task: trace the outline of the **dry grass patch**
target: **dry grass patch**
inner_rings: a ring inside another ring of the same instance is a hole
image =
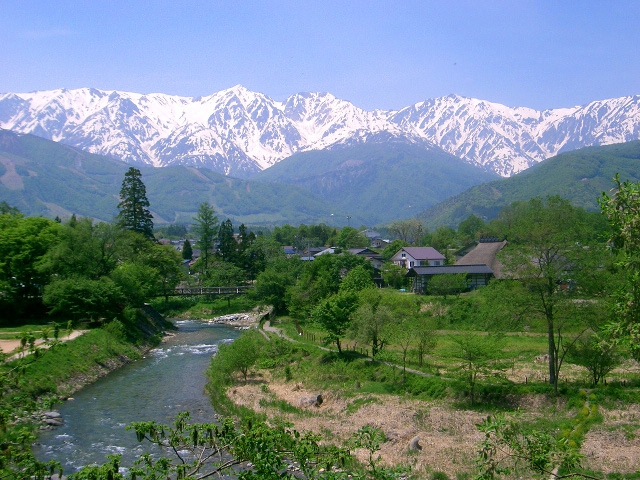
[[[235,403],[265,414],[270,418],[277,416],[293,423],[297,430],[309,431],[331,437],[332,441],[339,444],[345,441],[360,428],[367,425],[381,428],[387,439],[379,453],[383,462],[388,465],[411,464],[415,472],[426,472],[432,470],[443,471],[454,477],[457,472],[472,471],[477,445],[482,436],[475,427],[485,416],[476,412],[451,409],[439,403],[403,399],[399,397],[368,394],[345,399],[339,392],[321,392],[309,390],[298,384],[270,381],[267,388],[265,384],[251,383],[236,386],[228,390],[227,395]],[[264,407],[265,401],[274,397],[296,407],[305,409],[305,415],[285,412],[273,407]],[[323,401],[319,407],[300,407],[301,400],[318,394],[322,393]],[[423,450],[415,452],[409,452],[409,444],[416,435]],[[366,452],[354,452],[362,461]]]
[[[603,417],[603,424],[594,426],[586,435],[582,447],[582,452],[585,456],[585,466],[606,473],[633,473],[640,470],[640,405],[629,405],[622,409],[605,409],[600,406],[600,412]]]

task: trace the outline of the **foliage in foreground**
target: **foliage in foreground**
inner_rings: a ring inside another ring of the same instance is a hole
[[[120,459],[118,455],[111,456],[107,463],[97,466],[89,466],[71,476],[71,480],[90,480],[106,478],[116,480],[132,479],[147,480],[165,478],[188,479],[203,479],[225,474],[236,474],[239,480],[300,479],[395,479],[401,470],[381,467],[376,454],[385,436],[378,430],[368,427],[359,430],[344,447],[321,446],[321,436],[310,433],[301,433],[282,423],[268,425],[262,422],[248,422],[236,424],[227,418],[215,423],[189,424],[189,412],[181,412],[172,426],[149,422],[135,422],[126,428],[135,431],[138,441],[145,441],[161,447],[164,452],[172,452],[170,456],[155,457],[149,454],[142,454],[126,475],[120,472]],[[364,468],[360,467],[351,456],[350,449],[363,448],[369,452],[369,460]]]
[[[504,416],[500,415],[495,417],[488,417],[477,427],[486,436],[481,444],[477,460],[480,473],[476,479],[481,480],[486,480],[498,478],[515,473],[532,472],[554,478],[564,478],[558,472],[560,468],[566,471],[571,471],[578,467],[580,457],[578,451],[570,445],[569,439],[559,438],[542,431],[525,432],[520,423],[512,420],[507,420]]]

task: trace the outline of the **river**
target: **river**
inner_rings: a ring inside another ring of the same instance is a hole
[[[175,336],[166,338],[159,347],[150,351],[144,359],[126,365],[77,392],[74,398],[56,408],[63,415],[64,425],[41,433],[33,452],[40,461],[56,460],[62,463],[65,474],[71,474],[86,465],[105,462],[108,454],[122,454],[122,466],[130,466],[140,454],[151,450],[149,443],[137,443],[135,432],[124,430],[130,422],[153,420],[163,423],[171,423],[178,412],[189,411],[193,422],[212,421],[214,412],[204,391],[206,380],[205,372],[218,345],[231,341],[241,334],[234,328],[189,320],[176,322],[178,330]]]

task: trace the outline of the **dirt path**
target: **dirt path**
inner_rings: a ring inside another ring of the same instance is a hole
[[[0,340],[0,349],[4,354],[19,353],[21,346],[21,339],[10,339],[8,340]],[[78,337],[86,332],[88,330],[73,330],[70,335],[65,335],[59,338],[60,341],[68,341]],[[42,345],[44,344],[44,340],[40,338],[35,341],[35,345],[41,348],[47,348],[47,345]]]

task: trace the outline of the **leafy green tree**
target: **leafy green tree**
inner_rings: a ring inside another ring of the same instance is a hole
[[[158,273],[155,269],[147,265],[140,263],[127,261],[118,265],[109,276],[126,296],[126,300],[128,304],[134,307],[141,307],[146,300],[160,290],[160,281]]]
[[[471,405],[475,404],[475,393],[478,380],[480,376],[487,375],[492,375],[500,366],[499,361],[501,357],[501,352],[503,341],[503,337],[496,335],[483,335],[471,332],[460,335],[452,336],[451,339],[455,346],[452,352],[452,357],[460,361],[460,369],[463,373],[469,390],[469,396]]]
[[[431,246],[444,255],[446,264],[451,264],[453,260],[451,257],[450,248],[454,246],[456,242],[456,232],[452,228],[444,226],[439,226],[432,235],[431,240]]]
[[[105,318],[110,319],[121,311],[126,299],[120,288],[111,279],[104,277],[98,280],[74,277],[55,281],[44,288],[43,302],[51,308],[51,314],[59,313],[74,319],[88,318],[93,319]]]
[[[20,213],[19,209],[15,207],[10,205],[5,201],[3,200],[0,204],[0,215],[8,214],[11,215],[19,215]]]
[[[322,223],[320,224],[316,224],[309,226],[308,231],[303,235],[307,238],[314,239],[316,246],[323,245],[327,245],[330,238],[336,235],[336,230]]]
[[[218,250],[216,256],[226,262],[235,263],[238,257],[239,245],[234,235],[234,231],[232,223],[230,219],[227,219],[220,224],[217,237],[218,239]]]
[[[374,289],[370,289],[360,292],[359,305],[357,309],[352,315],[349,336],[364,344],[371,346],[372,352],[372,357],[374,357],[383,350],[385,346],[389,344],[393,337],[394,328],[397,323],[398,318],[388,306],[381,304],[382,297],[378,291]]]
[[[364,265],[359,265],[348,272],[340,284],[339,291],[352,291],[356,293],[369,288],[375,288],[375,285],[372,279],[372,268]]]
[[[406,273],[405,269],[393,263],[388,263],[383,264],[382,271],[382,277],[386,285],[397,289],[405,287],[407,284],[407,280]]]
[[[602,210],[609,222],[611,229],[608,241],[611,248],[620,255],[619,265],[624,279],[624,286],[613,295],[612,302],[613,318],[608,328],[612,336],[629,348],[634,358],[640,361],[640,184],[627,181],[622,182],[618,173],[614,179],[615,187],[609,196],[604,192],[599,202]]]
[[[245,283],[246,276],[245,271],[231,263],[222,261],[216,261],[210,265],[208,277],[202,282],[206,286],[237,286]]]
[[[299,274],[302,268],[301,262],[298,258],[287,259],[283,256],[270,263],[266,269],[257,276],[255,283],[255,287],[250,294],[267,305],[272,305],[276,313],[283,313],[287,311],[287,290],[296,283],[296,278]]]
[[[206,274],[208,270],[210,257],[212,253],[217,235],[218,227],[218,219],[213,208],[207,201],[199,205],[198,213],[195,218],[195,222],[194,231],[198,238],[196,245],[201,251],[200,257],[202,272]]]
[[[182,258],[185,260],[192,260],[193,256],[193,250],[190,242],[189,239],[185,239],[183,243],[182,254]]]
[[[252,244],[256,240],[256,235],[252,232],[248,232],[246,227],[243,222],[238,228],[238,235],[237,250],[238,254],[235,262],[238,267],[247,270],[249,269],[248,263],[249,259],[247,253]]]
[[[168,301],[168,296],[175,288],[183,278],[183,274],[180,268],[181,258],[180,254],[172,247],[167,245],[151,244],[145,253],[139,257],[141,262],[155,270],[156,282],[154,294],[161,294],[165,297],[165,301]]]
[[[393,221],[388,228],[391,235],[397,239],[407,244],[402,246],[414,245],[419,246],[421,242],[423,235],[426,231],[423,226],[421,221],[415,218],[411,219]],[[395,250],[394,255],[399,249],[399,248]]]
[[[34,430],[28,426],[22,425],[8,426],[2,423],[2,443],[3,447],[0,451],[0,479],[38,479],[53,478],[56,474],[61,478],[62,469],[60,463],[55,461],[41,462],[35,458],[31,450],[32,445],[37,441],[37,436]],[[0,378],[0,390],[6,391],[16,383],[20,376],[11,378],[3,374]],[[24,405],[19,412],[23,412]],[[4,416],[10,412],[3,412]]]
[[[249,370],[253,367],[260,356],[260,352],[264,344],[264,338],[255,330],[248,330],[230,344],[224,344],[220,345],[217,355],[218,358],[216,364],[221,366],[229,376],[238,372],[241,373],[245,382],[248,377]]]
[[[103,276],[107,276],[126,255],[128,241],[127,238],[128,234],[114,225],[106,223],[94,223],[92,219],[82,217],[80,220],[70,221],[61,227],[59,235],[59,242],[48,250],[41,262],[38,263],[38,268],[41,272],[59,277],[68,278],[74,276],[81,276],[95,280]]]
[[[326,254],[315,257],[313,261],[304,263],[304,268],[297,280],[295,290],[291,290],[291,295],[296,294],[299,296],[299,301],[292,299],[294,303],[300,305],[303,303],[311,307],[315,306],[323,299],[338,292],[341,283],[351,270],[359,266],[364,266],[369,270],[371,267],[367,260],[362,256],[358,256],[348,253],[341,254]]]
[[[274,262],[278,262],[286,258],[282,246],[271,238],[263,235],[258,235],[251,242],[244,251],[245,256],[248,267],[247,272],[250,279],[255,279],[258,274],[266,269],[268,265]]]
[[[141,178],[141,171],[131,166],[125,174],[120,193],[120,202],[118,205],[119,212],[118,217],[118,224],[122,227],[136,232],[141,234],[148,239],[153,240],[153,217],[149,210],[150,204],[146,196],[146,188]]]
[[[463,242],[468,242],[473,240],[477,240],[477,234],[482,230],[486,223],[480,218],[472,214],[464,220],[458,225],[458,235]]]
[[[589,373],[592,383],[595,387],[608,374],[622,363],[622,357],[616,344],[603,338],[592,330],[582,335],[569,349],[567,357],[568,361],[586,368]]]
[[[521,477],[524,469],[533,478],[533,474],[542,475],[542,478],[571,478],[576,477],[597,478],[589,475],[577,473],[580,463],[581,456],[578,448],[572,445],[567,438],[554,436],[540,430],[527,430],[522,422],[507,419],[504,415],[500,414],[495,416],[490,416],[476,427],[485,435],[478,452],[477,462],[479,470],[478,480],[491,480],[505,477],[510,478],[514,473]]]
[[[327,333],[326,340],[327,344],[335,342],[338,352],[341,353],[341,340],[345,335],[350,325],[350,316],[358,307],[358,295],[350,291],[343,291],[324,299],[312,311],[312,319]]]
[[[411,348],[415,345],[417,337],[406,318],[402,318],[400,322],[399,328],[395,328],[392,333],[393,343],[399,347],[402,355],[403,373],[403,380],[406,380],[406,370],[407,358]]]
[[[41,304],[39,299],[43,286],[49,283],[50,275],[38,268],[49,250],[58,243],[61,225],[45,218],[24,217],[20,214],[0,214],[0,284],[1,290],[0,297],[1,315],[11,316],[22,313]]]
[[[467,275],[464,273],[457,274],[441,274],[432,276],[428,284],[428,290],[431,295],[439,295],[445,298],[449,295],[458,295],[463,292],[468,288],[467,281]]]
[[[294,227],[290,225],[286,224],[285,225],[279,226],[274,227],[272,234],[272,236],[278,244],[282,246],[287,245],[295,245],[295,239],[298,234],[298,230]]]
[[[418,360],[418,365],[422,368],[424,361],[424,357],[437,346],[437,329],[434,320],[424,315],[418,315],[413,319],[411,320],[406,330],[411,331],[414,337],[415,352]]]
[[[549,382],[557,393],[559,373],[562,363],[561,354],[566,353],[566,344],[562,334],[562,325],[576,316],[577,303],[569,301],[571,296],[578,290],[571,288],[580,269],[579,260],[585,250],[582,242],[585,238],[583,211],[574,207],[567,201],[559,197],[549,197],[546,201],[536,199],[511,205],[504,216],[509,221],[510,241],[509,246],[502,251],[505,275],[520,282],[523,288],[518,291],[509,299],[512,305],[529,316],[540,316],[546,323],[547,329],[549,364]]]
[[[111,455],[105,464],[88,466],[72,476],[76,480],[110,479],[114,480],[135,479],[139,480],[224,478],[231,476],[240,480],[294,480],[300,478],[311,480],[337,480],[346,478],[380,480],[392,480],[406,475],[408,470],[401,467],[389,468],[382,465],[378,452],[385,439],[382,430],[369,426],[364,427],[356,432],[343,448],[323,444],[321,436],[307,432],[299,432],[282,422],[268,425],[261,421],[249,421],[237,424],[227,417],[218,422],[198,424],[190,422],[189,412],[180,412],[172,425],[165,425],[150,421],[133,423],[126,428],[135,432],[137,439],[157,446],[164,456],[141,455],[127,471],[126,478],[120,465],[121,455]],[[361,449],[369,456],[364,468],[356,468],[350,450]],[[291,465],[297,465],[296,471],[291,471]]]
[[[361,232],[356,229],[348,226],[341,229],[338,237],[337,244],[339,247],[347,249],[352,248],[364,248],[369,246],[369,241]]]

